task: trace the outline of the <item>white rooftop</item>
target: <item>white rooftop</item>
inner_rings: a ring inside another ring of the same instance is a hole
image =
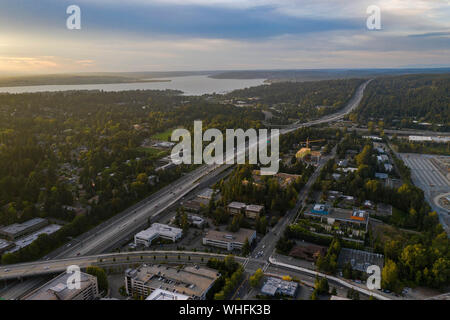
[[[171,237],[175,237],[178,235],[182,234],[182,229],[163,224],[157,223],[152,223],[151,227],[136,234],[136,237],[141,238],[153,238],[153,237],[161,235]]]
[[[188,300],[189,296],[178,293],[160,289],[156,289],[145,299],[148,300]]]

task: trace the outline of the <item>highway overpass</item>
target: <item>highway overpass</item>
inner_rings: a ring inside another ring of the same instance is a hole
[[[39,261],[3,266],[0,270],[0,280],[23,279],[33,277],[65,272],[68,266],[77,265],[82,269],[93,265],[107,268],[120,265],[132,265],[146,263],[185,263],[206,264],[210,258],[224,259],[227,255],[214,253],[185,251],[137,251],[133,252],[114,253],[75,257],[45,261]],[[246,262],[247,258],[235,256],[234,260],[242,264]]]

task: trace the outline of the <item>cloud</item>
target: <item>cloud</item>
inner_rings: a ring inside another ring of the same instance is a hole
[[[29,1],[3,0],[0,4],[0,46],[3,56],[0,70],[11,68],[45,72],[102,71],[182,70],[281,68],[358,67],[368,66],[393,67],[406,64],[449,63],[450,42],[448,38],[450,27],[448,2],[439,0],[300,0],[84,0],[76,0],[82,11],[82,30],[66,30],[66,7],[74,2],[70,0],[51,0]],[[380,6],[383,31],[372,32],[365,29],[367,16],[366,7],[372,4]],[[5,57],[24,57],[32,59],[14,60],[8,65]]]

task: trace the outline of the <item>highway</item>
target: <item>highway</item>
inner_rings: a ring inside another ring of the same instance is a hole
[[[48,255],[45,259],[54,259],[75,258],[74,262],[82,262],[81,259],[87,256],[101,253],[123,240],[130,237],[130,235],[141,230],[143,226],[147,224],[149,219],[154,222],[163,211],[175,203],[197,187],[201,178],[206,176],[211,177],[219,174],[227,169],[230,165],[205,165],[187,174],[175,182],[159,191],[155,194],[137,204],[131,208],[109,220],[56,251],[58,253]],[[308,123],[296,124],[291,127],[280,130],[279,135],[287,134],[301,128],[334,121],[341,119],[359,105],[367,84],[373,80],[368,80],[358,87],[354,95],[349,101],[345,108],[336,113]],[[0,279],[12,279],[6,273],[18,275],[22,272],[21,278],[33,274],[43,274],[55,272],[51,269],[41,270],[25,271],[29,269],[21,269],[19,265],[4,266],[0,275]],[[289,215],[280,225],[278,233],[274,234],[276,238],[292,217]],[[32,262],[44,267],[53,264],[52,260]],[[28,283],[22,283],[18,285],[28,290]],[[250,148],[255,148],[254,143],[240,152],[245,152]],[[276,241],[272,240],[270,248],[274,248]],[[264,258],[268,258],[270,250],[268,250]],[[5,272],[6,267],[11,271]],[[34,265],[24,264],[29,267]],[[21,291],[16,287],[17,292]],[[239,151],[235,156],[239,156]]]
[[[65,272],[68,266],[77,265],[82,269],[92,265],[95,265],[104,267],[120,265],[133,265],[137,263],[149,263],[162,262],[173,263],[186,262],[202,264],[206,264],[209,258],[215,258],[224,259],[227,255],[214,253],[183,251],[137,251],[133,252],[112,253],[87,256],[83,256],[45,261],[39,261],[3,266],[0,270],[0,280],[4,280],[48,275],[52,274]],[[235,255],[235,260],[240,263],[244,263],[246,259]]]

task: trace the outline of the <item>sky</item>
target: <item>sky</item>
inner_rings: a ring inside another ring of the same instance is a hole
[[[0,0],[0,74],[92,72],[217,70],[294,69],[345,68],[450,67],[450,0],[69,0]],[[81,30],[70,30],[66,28],[67,8],[71,5],[78,5],[81,11]],[[367,8],[372,5],[380,7],[381,30],[369,30],[365,24],[368,17]]]

